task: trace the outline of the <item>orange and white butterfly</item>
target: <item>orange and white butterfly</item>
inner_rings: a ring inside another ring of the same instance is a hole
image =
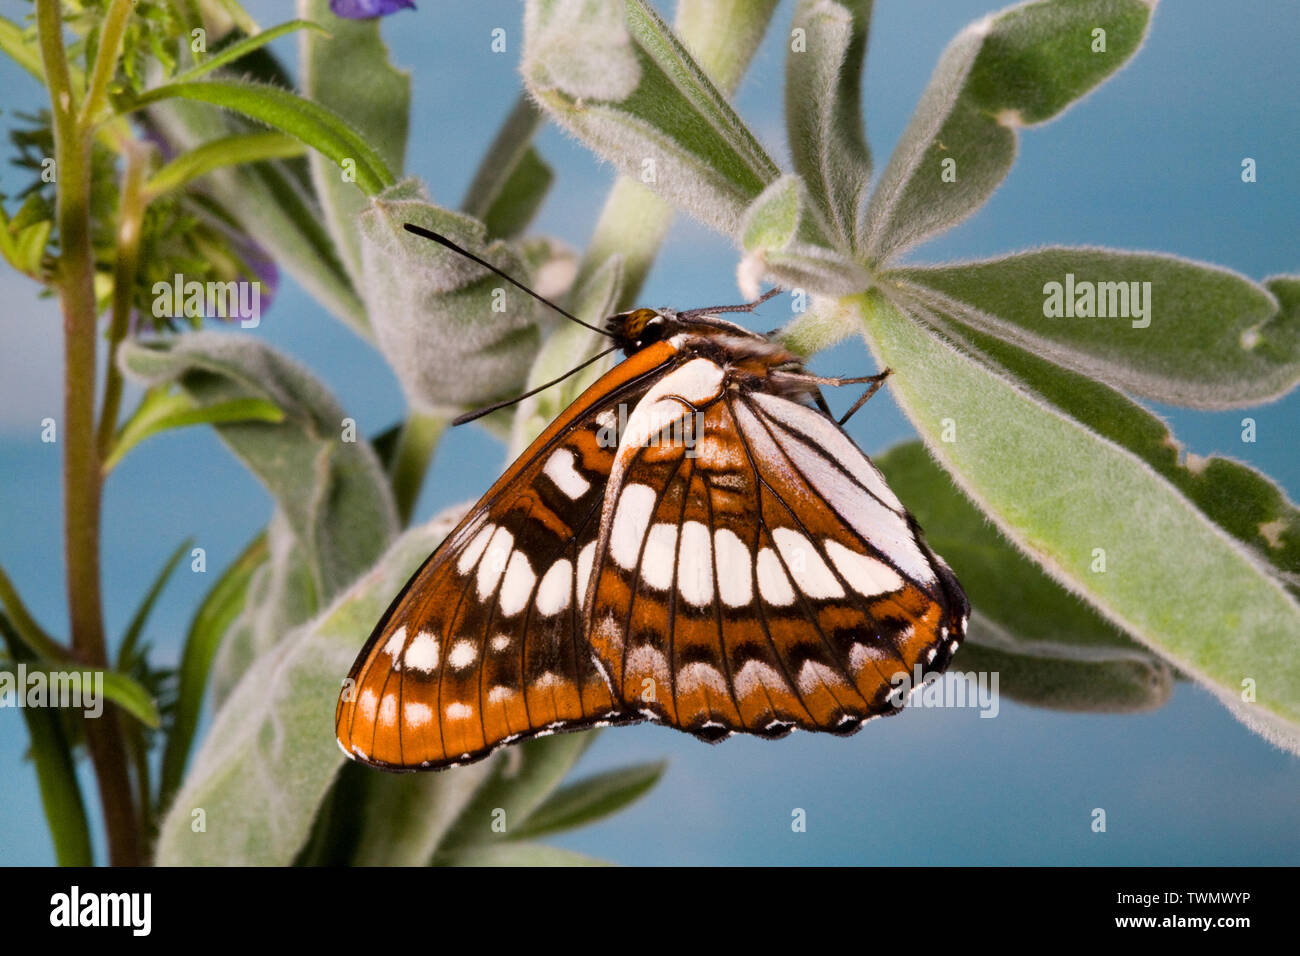
[[[535,440],[429,557],[383,615],[350,672],[336,710],[337,741],[349,757],[385,770],[441,769],[478,760],[505,744],[554,732],[652,720],[715,743],[737,731],[777,739],[795,728],[849,735],[872,717],[895,713],[905,704],[900,675],[944,670],[964,636],[969,607],[961,586],[877,470],[830,416],[816,386],[884,379],[824,379],[806,373],[797,357],[770,339],[717,317],[718,312],[751,311],[755,304],[688,311],[638,309],[612,316],[603,329],[627,358],[594,383]],[[492,268],[435,233],[407,227]]]

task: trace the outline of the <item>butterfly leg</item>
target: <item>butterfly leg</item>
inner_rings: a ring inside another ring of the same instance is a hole
[[[838,422],[842,427],[878,390],[893,370],[887,368],[875,375],[856,377],[833,377],[819,376],[804,372],[784,372],[775,373],[786,379],[807,384],[837,386],[870,383],[868,388]],[[819,393],[817,397],[819,407],[830,417],[833,417]]]

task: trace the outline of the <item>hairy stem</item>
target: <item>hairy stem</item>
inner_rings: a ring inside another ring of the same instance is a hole
[[[58,282],[64,322],[64,446],[65,554],[72,651],[87,665],[107,667],[99,570],[101,480],[94,411],[96,368],[96,310],[93,286],[94,264],[90,235],[91,135],[77,120],[76,106],[68,80],[59,0],[38,0],[37,13],[39,40],[51,99],[58,187],[57,217],[60,240]],[[108,706],[100,719],[86,722],[87,742],[98,781],[108,840],[110,860],[115,866],[138,864],[136,818],[117,710]]]
[[[111,318],[109,329],[109,353],[106,365],[106,380],[98,433],[98,452],[102,464],[109,454],[118,421],[124,378],[117,366],[117,357],[120,344],[127,334],[138,265],[140,241],[147,198],[143,189],[150,151],[146,146],[133,142],[125,148],[126,163],[120,200]]]

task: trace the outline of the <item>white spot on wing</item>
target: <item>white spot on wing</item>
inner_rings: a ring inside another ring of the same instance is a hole
[[[537,579],[527,558],[522,551],[516,550],[511,556],[506,569],[499,599],[499,604],[502,615],[508,617],[518,613],[526,607]]]
[[[660,522],[652,526],[647,537],[644,552],[641,559],[640,579],[653,588],[662,591],[671,587],[677,556],[677,528],[675,524]]]
[[[656,497],[653,489],[646,485],[634,483],[626,486],[620,496],[615,511],[610,537],[610,552],[615,561],[627,571],[635,567],[640,551],[640,547],[650,520]]]
[[[534,600],[538,611],[542,616],[553,616],[565,610],[569,605],[573,583],[573,568],[571,562],[566,559],[559,559],[552,564],[543,577]]]
[[[397,695],[394,693],[389,693],[383,697],[379,707],[378,720],[380,725],[391,725],[395,723],[397,718]]]
[[[514,543],[513,535],[504,528],[498,527],[494,533],[479,565],[477,577],[477,592],[480,600],[486,600],[493,592],[504,571]]]
[[[806,694],[814,692],[823,685],[829,688],[844,687],[845,683],[843,679],[835,670],[828,666],[812,660],[807,660],[801,668],[797,677],[797,681],[800,692]]]
[[[892,568],[872,557],[856,552],[831,539],[825,539],[824,546],[833,564],[850,586],[865,596],[872,597],[901,589],[905,583]]]
[[[453,645],[448,656],[448,663],[451,668],[458,671],[466,669],[473,665],[477,657],[477,648],[471,640],[460,640]]]
[[[457,564],[457,570],[462,575],[468,574],[481,556],[496,529],[495,525],[489,523],[483,526],[460,555]]]
[[[815,599],[840,598],[844,596],[844,590],[811,541],[801,533],[789,528],[777,528],[772,531],[772,536],[790,573],[801,590],[808,596]]]
[[[556,486],[561,491],[571,499],[576,500],[580,498],[590,490],[591,484],[577,469],[575,455],[570,449],[561,447],[550,454],[544,467],[543,472]]]
[[[727,691],[726,683],[721,672],[713,666],[704,662],[693,662],[680,669],[677,676],[677,688],[679,693],[690,693],[702,687],[706,687],[720,695],[725,695]]]
[[[362,692],[358,702],[358,706],[363,717],[368,721],[373,722],[377,714],[378,702],[377,694],[371,689],[368,688]]]
[[[393,659],[393,667],[400,670],[400,658],[406,637],[406,629],[404,625],[397,628],[391,635],[385,643],[383,649],[386,654]]]
[[[712,545],[708,527],[697,521],[686,521],[682,528],[682,539],[678,565],[678,586],[683,599],[699,608],[712,604],[714,589]]]
[[[733,608],[744,606],[751,602],[753,573],[752,558],[747,545],[733,532],[726,528],[719,528],[714,534],[714,544],[716,555],[718,592],[723,602]]]
[[[440,650],[438,641],[430,632],[420,632],[407,648],[404,655],[404,663],[406,667],[426,673],[430,673],[438,667]]]
[[[425,704],[417,702],[407,702],[404,706],[404,721],[407,726],[413,729],[419,728],[429,723],[432,718],[432,709]]]
[[[722,368],[709,359],[695,358],[665,376],[648,391],[633,411],[620,438],[619,461],[623,462],[639,448],[659,441],[662,434],[675,422],[692,412],[679,398],[696,406],[707,404],[721,393],[725,374]]]
[[[445,709],[445,714],[448,719],[456,720],[469,718],[472,714],[472,708],[465,703],[454,702],[447,705]]]
[[[756,569],[759,591],[764,601],[775,606],[788,606],[794,602],[795,594],[788,578],[775,552],[770,548],[763,547],[759,552]]]
[[[763,662],[755,660],[749,660],[735,674],[734,683],[739,695],[743,698],[763,690],[783,693],[788,693],[785,682],[775,669]]]
[[[578,559],[576,589],[579,607],[584,605],[589,581],[592,570],[596,543],[594,541],[588,543],[579,554]]]

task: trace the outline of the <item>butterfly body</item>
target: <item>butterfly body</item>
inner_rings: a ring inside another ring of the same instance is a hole
[[[628,357],[588,389],[539,436],[432,554],[382,618],[349,675],[335,715],[339,744],[349,757],[388,770],[438,769],[480,759],[506,743],[554,732],[652,719],[715,742],[736,731],[778,738],[797,728],[847,735],[868,719],[902,709],[899,676],[944,669],[963,636],[969,608],[961,587],[869,460],[825,412],[817,381],[784,346],[706,311],[637,310],[611,317],[605,328]]]

